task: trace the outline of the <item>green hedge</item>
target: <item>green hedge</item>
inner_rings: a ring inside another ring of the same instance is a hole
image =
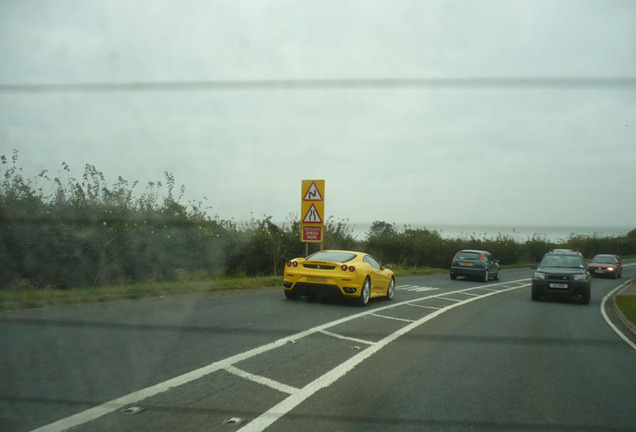
[[[276,225],[269,216],[240,223],[208,216],[209,209],[200,202],[181,203],[184,193],[184,186],[176,190],[173,176],[165,171],[163,181],[147,183],[142,191],[137,191],[138,184],[121,178],[113,185],[107,184],[103,174],[91,165],[86,165],[81,179],[72,178],[69,167],[63,163],[61,170],[52,180],[46,171],[32,179],[25,179],[18,164],[18,155],[16,151],[9,157],[0,155],[0,289],[19,289],[87,287],[125,283],[203,279],[225,276],[281,276],[286,260],[305,255],[306,245],[299,241],[299,222],[295,220]],[[461,248],[489,249],[503,264],[536,261],[548,250],[555,247],[566,247],[580,250],[588,257],[601,252],[610,252],[624,255],[636,253],[636,229],[624,237],[606,238],[571,236],[565,244],[554,244],[539,236],[520,242],[506,236],[489,239],[472,238],[444,239],[435,231],[406,227],[400,230],[393,224],[381,221],[374,222],[365,239],[356,239],[348,222],[330,217],[326,222],[324,248],[364,250],[376,255],[381,261],[409,267],[447,267],[453,254]],[[308,248],[310,252],[321,247],[312,243]]]

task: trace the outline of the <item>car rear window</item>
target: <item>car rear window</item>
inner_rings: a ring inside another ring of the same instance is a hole
[[[478,252],[469,252],[461,251],[457,256],[458,259],[467,260],[480,260],[482,255]]]
[[[315,253],[311,255],[307,258],[308,260],[323,261],[342,263],[348,262],[356,257],[356,254],[348,252],[339,252],[321,251]]]

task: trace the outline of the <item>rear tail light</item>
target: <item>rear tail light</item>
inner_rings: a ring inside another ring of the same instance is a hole
[[[355,266],[350,266],[349,269],[350,272],[354,272],[356,270]]]
[[[341,266],[341,270],[343,271],[347,271],[348,268],[346,264],[344,264]]]
[[[296,267],[298,266],[298,262],[296,261],[287,261],[286,265],[288,266],[286,267]]]
[[[458,258],[459,256],[459,252],[457,252],[454,257],[454,258]]]
[[[355,270],[355,266],[348,266],[345,264],[344,263],[341,267],[342,272],[343,271],[347,271],[354,272]]]

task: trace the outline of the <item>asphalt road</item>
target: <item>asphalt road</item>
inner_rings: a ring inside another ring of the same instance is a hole
[[[636,265],[625,267],[623,279],[593,279],[590,306],[567,300],[530,301],[530,268],[503,272],[501,282],[452,281],[445,275],[400,278],[394,301],[374,301],[365,309],[337,302],[286,301],[281,288],[160,298],[11,312],[0,315],[0,430],[17,432],[69,430],[78,431],[347,431],[498,430],[635,431],[636,423],[636,350],[617,335],[602,317],[601,300],[617,286],[636,275]]]

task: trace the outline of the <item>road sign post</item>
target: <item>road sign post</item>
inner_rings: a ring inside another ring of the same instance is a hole
[[[324,243],[324,210],[325,180],[302,180],[302,184],[301,191],[302,195],[301,206],[301,242],[308,243]]]

